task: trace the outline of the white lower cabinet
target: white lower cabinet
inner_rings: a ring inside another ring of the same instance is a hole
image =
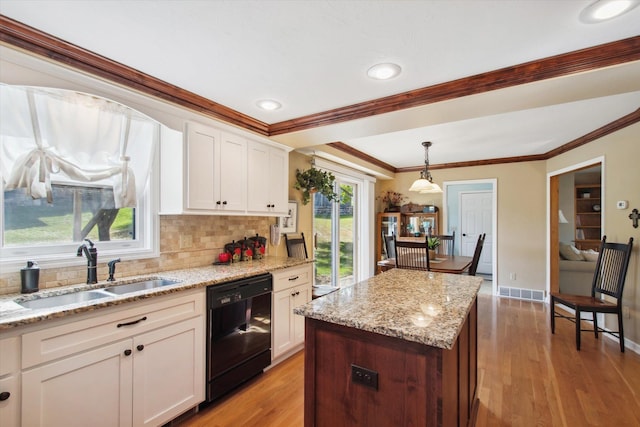
[[[0,426],[5,427],[17,427],[21,425],[20,418],[20,404],[21,400],[20,391],[20,340],[19,336],[0,338]]]
[[[20,387],[19,374],[5,376],[0,378],[0,406],[0,426],[7,427],[18,427],[20,424]]]
[[[99,426],[126,426],[132,423],[132,385],[133,357],[123,355],[131,346],[131,340],[126,340],[83,353],[25,371],[22,376],[23,390],[23,400],[22,421],[24,426],[84,426],[88,425]]]
[[[205,314],[204,290],[188,297],[162,297],[160,302],[61,325],[23,334],[23,352],[40,353],[33,356],[23,356],[22,385],[22,425],[35,426],[47,425],[82,426],[129,426],[162,425],[204,400],[204,370]]]
[[[293,314],[293,309],[310,301],[312,296],[312,263],[277,271],[272,273],[273,277],[273,334],[272,359],[277,359],[282,356],[302,348],[304,341],[304,317]]]
[[[202,369],[204,350],[204,341],[203,324],[201,319],[192,319],[148,333],[133,340],[134,353],[133,382],[133,426],[162,424],[199,403],[203,400],[204,378],[205,374]]]

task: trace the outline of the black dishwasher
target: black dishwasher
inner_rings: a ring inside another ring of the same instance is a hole
[[[249,379],[262,372],[271,362],[271,304],[272,278],[270,274],[265,274],[218,285],[212,285],[207,288],[208,323],[207,328],[207,403],[215,400]]]

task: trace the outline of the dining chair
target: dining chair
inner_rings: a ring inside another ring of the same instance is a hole
[[[478,241],[477,241],[474,253],[471,264],[468,271],[468,275],[472,276],[476,275],[478,265],[486,235],[486,233],[483,233],[478,236]]]
[[[428,271],[430,270],[430,266],[427,241],[426,238],[422,241],[417,241],[397,240],[395,234],[393,236],[393,242],[395,249],[395,258],[396,268]]]
[[[634,238],[630,238],[628,244],[606,242],[606,236],[603,236],[592,282],[591,296],[564,294],[557,292],[550,292],[551,300],[551,333],[555,333],[555,317],[564,318],[574,322],[576,326],[576,349],[580,351],[580,337],[581,331],[593,331],[597,340],[598,332],[607,333],[619,339],[621,352],[625,352],[622,306],[622,296]],[[597,313],[608,313],[617,315],[618,325],[618,331],[610,331],[599,327],[597,321]],[[581,312],[591,312],[593,321],[593,329],[581,329]],[[568,316],[556,312],[556,304],[561,304],[574,310],[576,316]]]
[[[431,236],[439,238],[440,244],[437,249],[437,254],[448,255],[454,255],[455,237],[455,231],[450,235],[435,235]]]
[[[307,259],[308,256],[304,234],[305,233],[301,233],[299,238],[289,238],[287,234],[284,234],[285,243],[288,257]]]
[[[386,255],[388,259],[394,258],[395,257],[394,236],[395,235],[383,235],[383,240],[384,242]]]

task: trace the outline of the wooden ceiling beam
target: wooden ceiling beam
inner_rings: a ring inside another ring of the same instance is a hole
[[[271,136],[329,125],[444,101],[486,92],[597,69],[633,61],[640,60],[640,35],[629,38],[600,45],[496,70],[390,96],[293,119],[269,125],[269,132]]]

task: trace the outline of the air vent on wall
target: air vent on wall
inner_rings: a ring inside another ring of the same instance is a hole
[[[515,298],[519,299],[535,301],[542,302],[544,301],[544,291],[528,289],[515,288],[500,286],[499,289],[499,295],[503,297]]]

